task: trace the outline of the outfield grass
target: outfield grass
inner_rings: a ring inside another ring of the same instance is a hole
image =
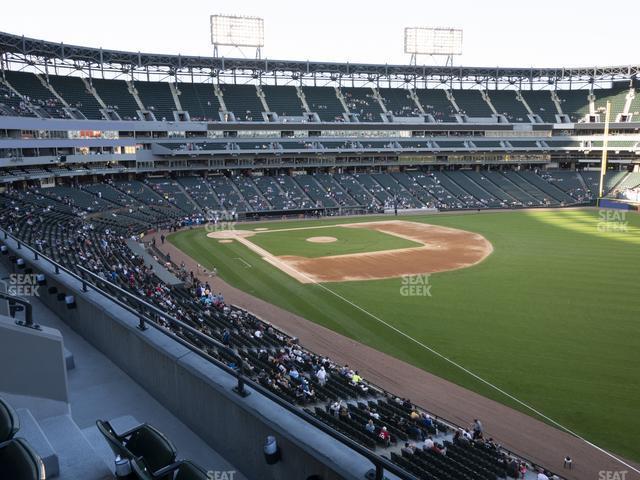
[[[640,445],[636,442],[640,424],[637,408],[640,395],[640,344],[640,296],[636,293],[640,271],[640,216],[630,213],[626,219],[604,219],[595,211],[543,211],[411,217],[411,220],[464,229],[482,234],[494,245],[494,252],[485,261],[471,268],[431,275],[431,297],[405,297],[400,294],[400,279],[325,284],[331,289],[469,369],[595,443],[633,460],[640,461]],[[169,236],[169,240],[208,268],[215,266],[227,282],[263,299],[479,393],[522,410],[510,400],[315,285],[303,285],[268,264],[239,243],[221,244],[206,237],[201,228]],[[311,222],[288,222],[280,224],[264,224],[271,229],[319,224]],[[323,224],[350,222],[354,219],[323,220]],[[627,221],[626,232],[618,232]],[[248,269],[238,258],[252,265]]]
[[[250,241],[276,256],[291,255],[312,258],[333,255],[338,255],[416,247],[422,246],[422,244],[374,230],[358,228],[338,227],[322,227],[310,229],[306,228],[293,230],[261,232],[251,237]],[[308,242],[307,238],[320,236],[335,237],[337,241],[330,243],[316,243]]]

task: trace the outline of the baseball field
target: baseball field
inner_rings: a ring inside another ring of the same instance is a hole
[[[215,267],[224,281],[253,295],[479,393],[535,416],[531,411],[423,347],[434,350],[596,444],[632,460],[640,461],[638,401],[640,394],[640,297],[637,292],[640,275],[640,218],[639,214],[591,210],[555,210],[412,216],[346,218],[236,225],[234,230],[209,232],[202,227],[169,235],[169,241],[209,270]]]

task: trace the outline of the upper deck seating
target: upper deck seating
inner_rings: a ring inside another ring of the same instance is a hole
[[[177,88],[180,93],[179,98],[183,110],[189,111],[191,121],[220,121],[220,103],[215,93],[213,85],[209,83],[200,83],[182,82],[177,84]]]
[[[375,97],[371,88],[341,88],[346,104],[351,114],[356,114],[361,122],[381,122],[382,120],[381,115],[383,111],[378,101]]]
[[[223,95],[223,99],[228,111],[234,112],[236,120],[241,121],[264,121],[262,116],[263,106],[258,96],[256,87],[253,85],[243,85],[221,84],[220,89]]]
[[[168,82],[153,82],[147,81],[141,82],[135,81],[134,85],[138,93],[139,98],[147,110],[152,111],[157,121],[174,121],[174,117],[173,112],[177,110],[175,102]]]
[[[50,85],[63,97],[70,107],[74,107],[81,111],[87,119],[102,120],[103,117],[100,111],[101,106],[91,92],[87,91],[85,84],[81,78],[72,76],[60,76],[50,75],[48,78]]]
[[[63,109],[63,105],[49,89],[45,87],[35,74],[22,71],[15,71],[5,70],[5,79],[23,96],[24,100],[36,106],[40,107],[49,115],[54,118],[68,118]]]
[[[295,116],[299,117],[303,115],[303,107],[300,99],[297,94],[296,88],[292,86],[277,86],[265,85],[261,87],[263,92],[265,95],[267,104],[272,112],[277,113],[280,117],[287,116]]]
[[[491,117],[493,113],[486,101],[482,97],[482,93],[478,90],[454,90],[453,94],[455,101],[459,108],[462,114],[465,114],[470,117],[476,117],[487,118]]]
[[[112,109],[124,120],[140,120],[137,111],[139,107],[134,98],[129,91],[127,84],[124,80],[100,79],[92,79],[92,84],[100,97],[108,108]]]
[[[328,122],[340,122],[344,121],[344,108],[339,100],[333,87],[302,87],[307,103],[311,112],[317,113],[321,121]]]
[[[512,90],[492,90],[488,93],[492,104],[498,113],[504,115],[509,122],[514,123],[518,123],[529,122],[528,111],[522,102],[518,100],[516,91]]]

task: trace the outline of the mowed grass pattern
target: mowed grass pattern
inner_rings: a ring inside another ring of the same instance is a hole
[[[289,255],[312,258],[334,255],[341,255],[357,253],[418,247],[422,244],[378,231],[360,228],[338,227],[309,228],[280,231],[259,232],[248,240],[277,256]],[[309,237],[334,237],[337,241],[329,243],[315,243],[307,241]]]
[[[595,211],[557,211],[545,212],[503,212],[490,214],[422,216],[407,219],[482,233],[494,246],[493,254],[475,267],[430,276],[432,297],[402,297],[400,279],[326,284],[329,288],[443,354],[597,444],[636,461],[640,460],[640,447],[636,441],[640,425],[637,409],[640,387],[637,376],[640,371],[640,298],[637,293],[640,266],[640,216],[630,213],[621,223],[602,226],[603,218]],[[170,241],[209,268],[215,265],[224,280],[256,296],[482,394],[531,414],[520,406],[315,285],[302,285],[268,264],[237,242],[223,245],[205,237],[203,230],[192,230],[168,237]],[[615,231],[625,222],[627,233]],[[247,269],[237,258],[247,261],[252,267]]]

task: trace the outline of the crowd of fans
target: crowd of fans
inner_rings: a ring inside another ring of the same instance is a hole
[[[494,469],[515,472],[514,462],[521,470],[523,463],[505,454],[492,439],[484,440],[482,424],[477,419],[470,429],[457,429],[435,418],[409,401],[388,394],[365,380],[357,370],[347,365],[339,365],[302,347],[296,340],[244,310],[226,303],[223,295],[214,291],[208,278],[198,278],[208,272],[189,271],[184,264],[175,265],[154,241],[149,247],[158,260],[157,268],[167,268],[183,282],[172,286],[159,279],[153,266],[131,251],[126,241],[133,235],[109,221],[107,212],[89,214],[86,210],[75,204],[72,197],[48,198],[34,192],[8,191],[1,196],[0,224],[8,231],[56,261],[77,272],[80,264],[109,282],[102,286],[108,290],[115,285],[131,293],[127,300],[134,306],[138,297],[167,313],[167,317],[153,316],[160,327],[202,349],[214,358],[232,368],[239,368],[240,357],[245,374],[284,399],[315,415],[370,447],[388,448],[406,458],[418,458],[419,452],[431,452],[445,458],[458,447],[477,452],[494,451],[496,456],[482,461]],[[229,350],[202,341],[194,331],[216,340]],[[177,230],[183,221],[172,223],[171,230]]]

